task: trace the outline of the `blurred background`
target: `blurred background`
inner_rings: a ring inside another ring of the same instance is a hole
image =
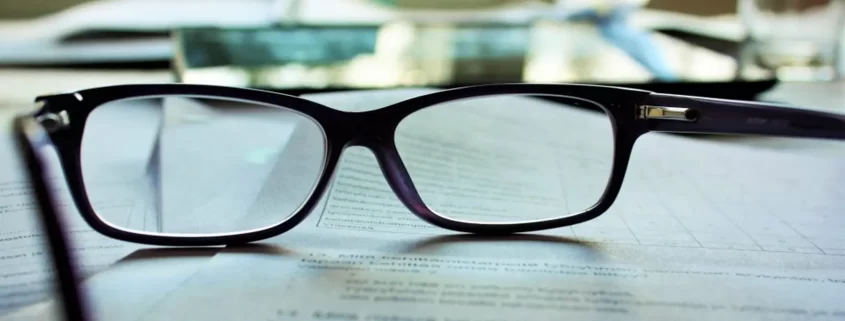
[[[839,79],[841,74],[843,2],[839,0],[723,0],[709,1],[631,0],[474,0],[450,1],[388,0],[246,0],[242,1],[150,0],[70,0],[42,1],[5,0],[0,3],[0,66],[18,68],[47,67],[169,69],[178,81],[289,90],[318,90],[407,86],[455,86],[495,82],[571,82],[613,84],[668,90],[652,84],[757,83],[779,80],[798,81],[826,81]],[[708,93],[671,86],[668,91],[692,90],[695,95]],[[753,86],[743,90],[755,93],[766,86]],[[737,96],[716,91],[711,96]]]

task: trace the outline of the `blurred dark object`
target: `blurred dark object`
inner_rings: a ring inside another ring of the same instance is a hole
[[[708,36],[701,34],[693,33],[681,30],[666,28],[668,29],[657,29],[655,31],[679,40],[714,51],[718,53],[738,59],[742,48],[743,43],[730,40]]]
[[[707,16],[734,13],[736,9],[736,0],[720,0],[698,1],[659,0],[651,0],[648,6],[650,8],[656,8],[662,10],[696,15]]]

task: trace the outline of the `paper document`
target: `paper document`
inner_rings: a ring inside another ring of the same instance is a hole
[[[571,255],[566,258],[503,259],[494,257],[405,255],[366,252],[302,251],[274,255],[232,252],[218,255],[196,275],[145,316],[144,320],[183,320],[188,317],[206,320],[229,320],[246,317],[251,320],[319,320],[342,316],[346,320],[556,320],[564,316],[584,320],[624,319],[629,320],[721,320],[728,319],[761,320],[801,319],[836,320],[845,317],[840,295],[845,285],[842,271],[818,270],[799,273],[774,269],[720,267],[713,265],[686,267],[666,265],[661,262],[630,264],[609,264],[589,255],[601,255],[599,250],[584,249],[581,256]],[[558,245],[561,249],[580,245]],[[214,304],[225,300],[225,305]]]
[[[119,302],[110,302],[106,305],[89,303],[90,307],[95,308],[99,320],[117,320],[144,313],[167,297],[170,291],[179,287],[188,278],[194,274],[217,253],[218,248],[202,248],[198,249],[155,249],[152,253],[147,250],[139,250],[115,263],[107,269],[88,278],[85,282],[88,290],[97,293],[121,293]],[[54,300],[47,300],[15,310],[0,318],[4,321],[43,320],[60,319],[61,310]],[[135,274],[141,271],[147,276],[140,278]]]

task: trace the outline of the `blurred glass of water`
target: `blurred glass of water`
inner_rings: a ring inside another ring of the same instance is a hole
[[[740,0],[738,4],[740,17],[748,33],[748,47],[754,62],[764,68],[775,72],[776,77],[786,80],[828,80],[841,78],[841,50],[845,12],[845,0]]]

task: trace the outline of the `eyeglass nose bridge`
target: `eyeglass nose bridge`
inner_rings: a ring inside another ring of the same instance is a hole
[[[391,121],[376,109],[375,111],[359,112],[348,112],[342,117],[338,117],[329,124],[334,141],[340,143],[339,145],[347,147],[354,146],[360,146],[375,149],[382,147],[384,142],[392,141],[393,128],[396,126],[389,125]]]
[[[365,148],[372,152],[387,183],[399,199],[411,212],[429,223],[439,226],[445,226],[445,219],[439,217],[425,206],[393,142],[393,135],[398,123],[401,118],[387,110],[375,110],[365,112],[349,113],[328,124],[331,128],[332,141],[340,147],[335,150],[338,159],[346,148],[356,146]]]

